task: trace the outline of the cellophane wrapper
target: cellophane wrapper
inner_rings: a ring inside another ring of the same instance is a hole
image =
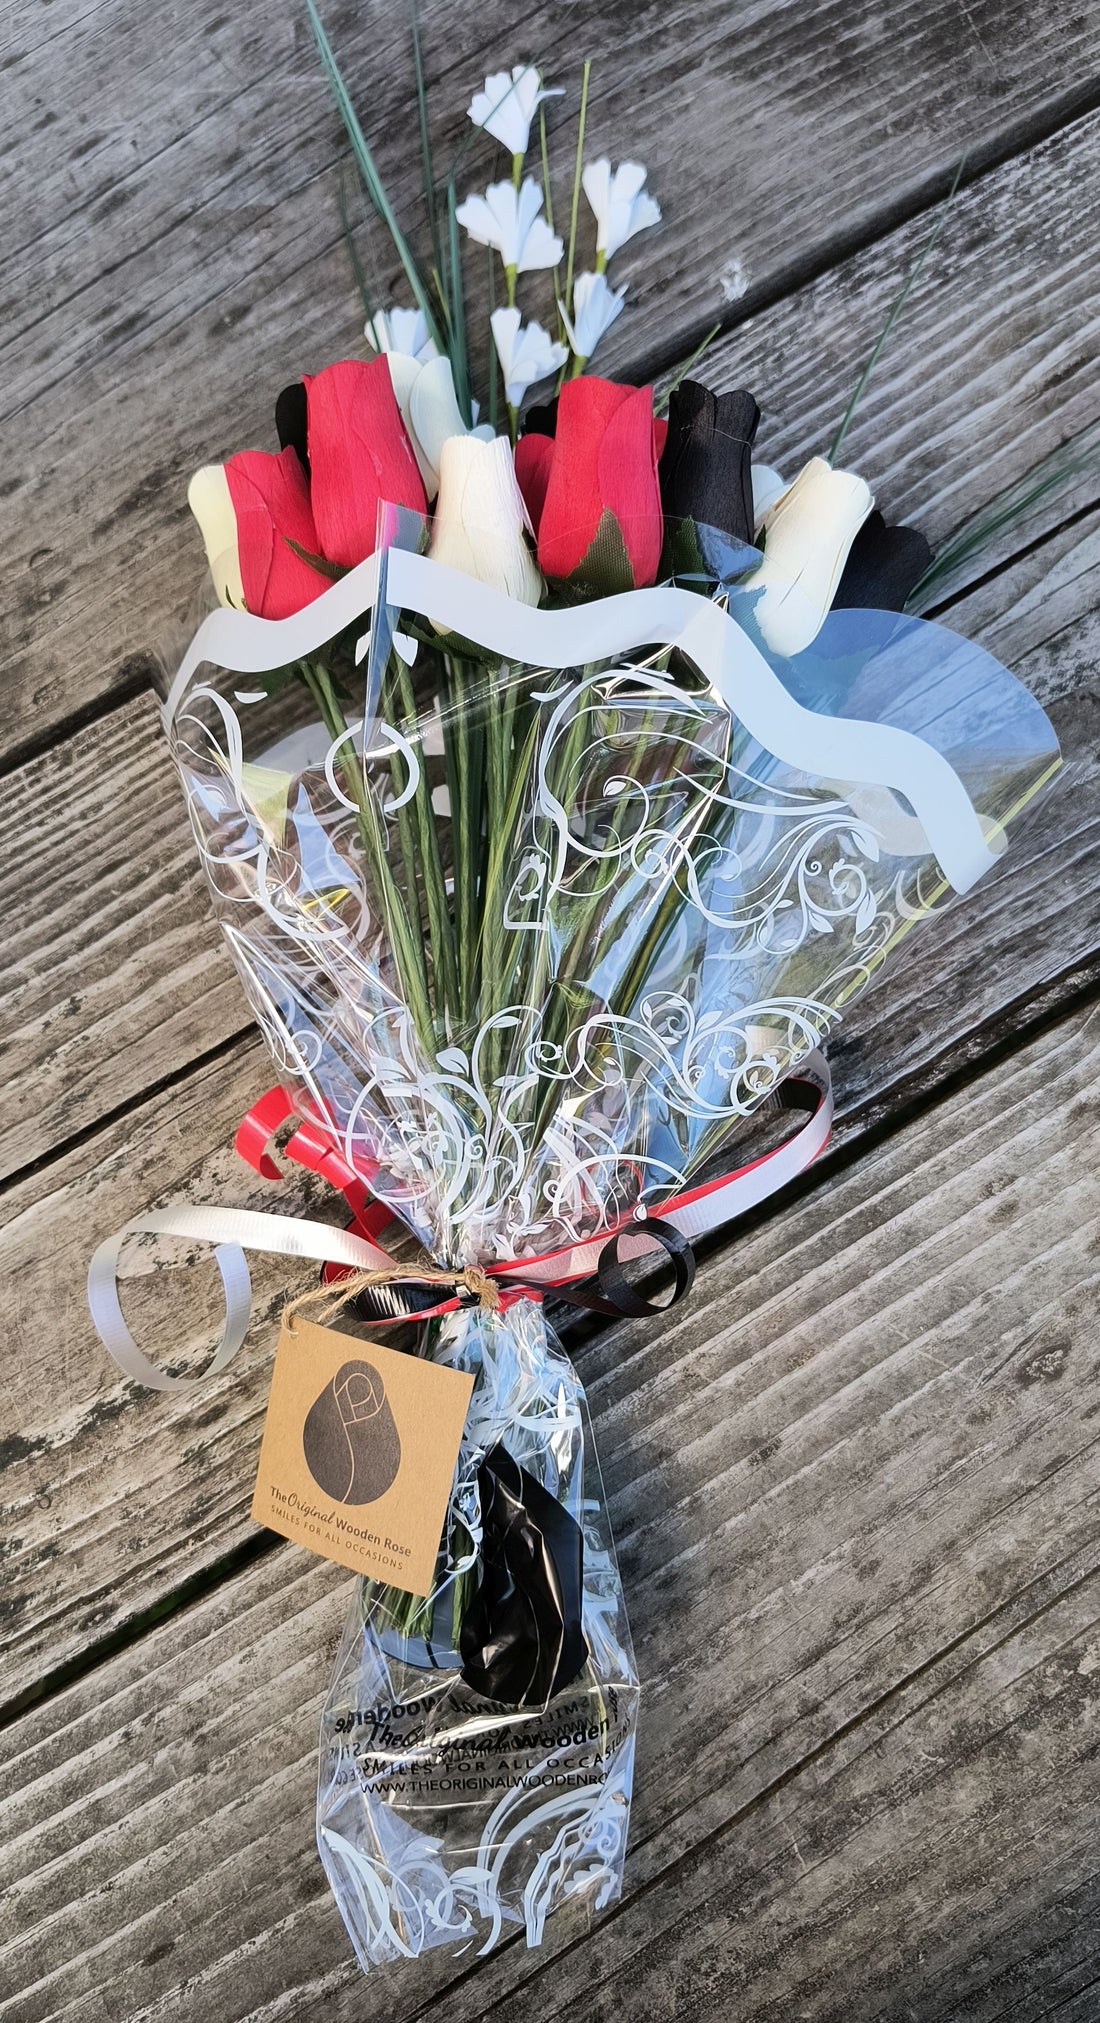
[[[831,760],[820,772],[761,733],[757,695],[743,710],[670,630],[664,591],[634,593],[622,644],[609,645],[607,610],[592,605],[590,658],[582,607],[568,613],[575,658],[529,650],[541,615],[514,607],[526,653],[508,650],[508,601],[415,556],[412,574],[394,558],[424,541],[406,517],[389,530],[394,547],[300,615],[291,657],[274,625],[269,665],[251,618],[248,653],[198,661],[172,704],[170,736],[219,918],[280,1079],[358,1175],[440,1265],[540,1257],[611,1232],[715,1170],[749,1119],[949,894],[928,821],[900,779],[867,781],[864,728],[889,726],[942,756],[965,789],[991,850],[1058,760],[1052,731],[1040,708],[988,653],[933,624],[879,612],[833,613],[805,653],[777,660],[754,596],[720,585],[729,627],[750,643],[762,693],[772,682],[829,725]],[[558,1904],[598,1910],[620,1891],[631,1794],[638,1683],[583,1390],[539,1303],[521,1298],[495,1314],[463,1310],[424,1327],[419,1350],[476,1375],[433,1592],[426,1600],[359,1582],[323,1720],[318,1819],[320,1853],[363,1966],[441,1945],[483,1951],[514,1930],[535,1945]]]

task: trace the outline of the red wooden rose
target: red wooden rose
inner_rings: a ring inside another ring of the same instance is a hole
[[[241,583],[246,610],[258,616],[278,619],[291,615],[329,588],[329,580],[296,552],[291,542],[311,555],[318,553],[318,538],[311,506],[309,484],[293,448],[275,454],[248,450],[231,457],[224,468],[235,520]]]
[[[396,401],[386,356],[380,355],[370,361],[344,360],[305,378],[307,442],[313,513],[322,555],[331,562],[351,568],[373,552],[377,543],[378,508],[381,501],[426,513],[427,501],[422,477]]]
[[[663,520],[657,469],[657,440],[650,387],[633,388],[587,374],[564,382],[557,405],[554,437],[525,435],[517,446],[516,471],[537,536],[539,562],[547,576],[558,579],[574,578],[605,594],[654,582],[662,550]]]

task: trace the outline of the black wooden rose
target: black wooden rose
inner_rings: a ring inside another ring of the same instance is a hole
[[[667,437],[659,469],[663,510],[667,518],[716,529],[736,542],[753,543],[754,519],[750,455],[761,413],[752,395],[743,389],[718,395],[696,382],[686,379],[670,396]]]
[[[932,562],[932,551],[925,537],[916,528],[887,525],[880,511],[871,512],[853,541],[833,603],[833,609],[875,609],[903,612],[914,587]]]
[[[483,1525],[480,1586],[463,1620],[460,1643],[464,1681],[483,1696],[512,1707],[542,1707],[581,1672],[589,1654],[583,1627],[583,1538],[573,1515],[499,1445],[484,1457],[478,1476]]]

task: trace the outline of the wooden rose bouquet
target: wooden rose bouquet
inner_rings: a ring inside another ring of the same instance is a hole
[[[581,1383],[546,1320],[545,1295],[608,1314],[654,1311],[630,1261],[660,1256],[679,1296],[691,1282],[691,1242],[798,1171],[825,1141],[829,1100],[820,1043],[857,994],[954,891],[969,890],[1003,850],[1008,825],[1058,763],[1051,727],[1032,699],[984,650],[904,611],[931,558],[919,534],[883,525],[866,482],[821,456],[789,482],[752,462],[756,402],[682,379],[665,402],[587,370],[626,293],[608,278],[618,248],[660,217],[640,166],[585,160],[583,96],[566,243],[554,228],[544,85],[531,65],[487,78],[469,118],[510,157],[504,177],[464,201],[435,183],[426,124],[424,256],[397,225],[316,16],[319,42],[371,200],[392,234],[412,299],[405,309],[368,304],[368,355],[327,365],[284,391],[274,409],[280,448],[244,451],[197,473],[189,490],[222,607],[201,626],[168,690],[164,716],[214,903],[279,1080],[242,1126],[240,1149],[271,1174],[266,1139],[293,1116],[289,1150],[344,1191],[349,1228],[214,1210],[158,1211],[133,1227],[213,1238],[227,1289],[226,1361],[248,1324],[247,1246],[318,1259],[327,1280],[314,1315],[333,1331],[418,1316],[420,1359],[466,1379],[468,1402],[428,1581],[360,1580],[324,1717],[318,1812],[319,1851],[363,1967],[440,1945],[485,1950],[515,1930],[538,1944],[547,1914],[566,1900],[599,1909],[620,1890],[631,1790],[638,1683]],[[324,1497],[368,1537],[409,1439],[366,1344],[347,1339],[348,1359],[310,1412],[301,1448]],[[131,1373],[164,1385],[127,1331],[114,1286],[119,1237],[93,1263],[91,1305],[107,1344]],[[496,259],[488,357],[472,357],[463,310],[461,234]],[[761,1158],[730,1150],[769,1097],[794,1110],[799,1128]]]

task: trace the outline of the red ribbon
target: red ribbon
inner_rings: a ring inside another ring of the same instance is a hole
[[[622,1274],[618,1247],[623,1244],[627,1258],[640,1256],[656,1243],[672,1255],[677,1286],[666,1307],[690,1288],[694,1268],[689,1244],[673,1219],[692,1224],[691,1235],[716,1226],[740,1210],[733,1206],[725,1216],[707,1217],[706,1200],[780,1160],[773,1183],[758,1190],[759,1199],[792,1177],[790,1139],[780,1147],[662,1203],[657,1216],[639,1210],[593,1240],[559,1248],[533,1258],[485,1265],[486,1275],[500,1281],[502,1307],[522,1298],[538,1300],[549,1290],[576,1306],[612,1316],[655,1313],[664,1310],[633,1291]],[[398,1218],[372,1194],[368,1179],[349,1165],[326,1126],[302,1113],[286,1088],[278,1084],[259,1098],[242,1119],[234,1141],[239,1154],[266,1179],[284,1177],[269,1148],[279,1127],[292,1115],[301,1119],[283,1148],[286,1157],[318,1174],[343,1195],[353,1218],[348,1226],[378,1245],[381,1231]],[[780,1087],[790,1105],[812,1112],[800,1136],[810,1136],[809,1151],[792,1171],[812,1162],[827,1142],[831,1113],[827,1074],[822,1063],[822,1077],[806,1080],[793,1076]],[[424,1319],[458,1310],[464,1302],[456,1296],[432,1305],[373,1319]],[[566,1288],[598,1275],[608,1298],[578,1294]],[[325,1264],[323,1280],[335,1283],[352,1275],[348,1266]],[[823,1126],[811,1134],[811,1125],[824,1111]]]

